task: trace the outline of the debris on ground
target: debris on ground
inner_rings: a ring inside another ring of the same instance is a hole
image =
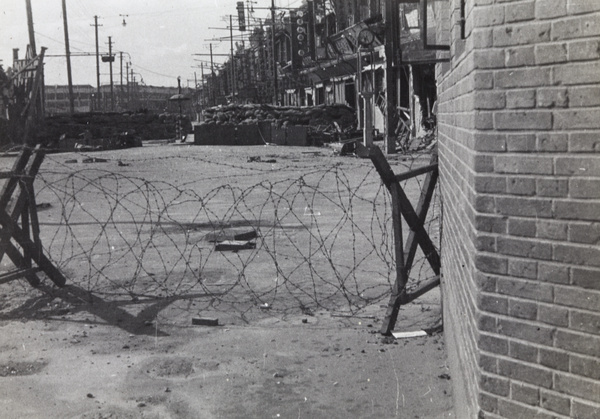
[[[418,331],[398,332],[394,332],[392,333],[393,337],[397,339],[418,337],[427,336],[427,334],[424,330],[420,330]]]
[[[353,140],[348,140],[337,142],[327,144],[327,146],[333,150],[333,154],[341,156],[350,155],[354,155],[356,148],[356,139],[351,139]]]
[[[234,251],[250,249],[256,249],[256,243],[248,241],[236,240],[226,240],[217,243],[215,247],[215,251]]]
[[[262,156],[252,156],[248,158],[247,162],[251,162],[270,163],[275,163],[278,162],[274,159],[266,159],[264,160],[260,157]]]
[[[101,163],[108,162],[108,160],[107,159],[91,157],[90,158],[86,158],[82,160],[82,163]]]
[[[258,237],[258,233],[254,230],[248,232],[236,234],[234,236],[234,240],[250,240],[254,239]]]
[[[218,326],[218,319],[216,318],[208,318],[194,317],[196,318],[192,318],[192,323],[193,325],[212,326]]]

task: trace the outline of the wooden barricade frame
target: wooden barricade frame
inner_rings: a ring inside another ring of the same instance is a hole
[[[6,283],[24,276],[33,287],[38,286],[41,282],[36,272],[43,271],[53,283],[60,287],[65,285],[66,279],[56,266],[45,256],[41,242],[39,225],[33,183],[45,156],[39,145],[34,148],[25,145],[14,163],[12,170],[8,172],[0,172],[0,178],[6,180],[0,192],[0,262],[6,254],[15,266],[16,270],[0,274],[0,284]]]
[[[392,222],[396,270],[396,277],[380,333],[389,336],[394,328],[401,305],[407,304],[440,284],[440,256],[432,241],[424,227],[424,223],[432,200],[438,176],[437,154],[433,154],[429,165],[399,174],[394,173],[387,160],[380,149],[373,146],[369,151],[369,155],[386,188],[390,191],[392,200]],[[414,291],[407,293],[406,288],[409,274],[410,273],[418,245],[421,249],[433,271],[435,276],[422,284]],[[400,182],[426,173],[416,210],[412,205],[401,186]],[[403,248],[402,218],[403,216],[410,230],[405,244]]]

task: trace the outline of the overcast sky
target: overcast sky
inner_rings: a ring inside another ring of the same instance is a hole
[[[229,23],[229,14],[234,15],[234,28],[237,28],[236,17],[236,0],[66,0],[70,48],[72,54],[83,53],[95,53],[94,15],[99,16],[99,48],[101,53],[108,53],[108,36],[112,36],[113,52],[125,51],[123,69],[126,61],[131,61],[138,82],[142,76],[145,85],[177,86],[177,76],[181,76],[183,86],[194,85],[194,71],[200,78],[199,58],[209,61],[209,57],[192,56],[196,53],[208,53],[211,42],[215,53],[230,53],[230,39],[212,41],[208,39],[230,36],[228,30],[210,28],[226,28]],[[51,57],[51,55],[65,55],[62,0],[31,0],[37,50],[47,46],[45,64],[46,84],[67,84],[67,69],[65,57]],[[26,0],[0,0],[0,58],[5,69],[12,65],[12,48],[19,48],[20,57],[24,58],[26,47],[29,42],[26,9]],[[85,84],[96,85],[96,56],[79,57],[73,56],[71,62],[74,84]],[[269,16],[270,11],[257,8],[271,6],[271,0],[253,0],[254,17],[261,18]],[[110,79],[108,63],[100,62],[101,84],[108,84]],[[295,7],[301,5],[301,0],[275,0],[276,6]],[[117,85],[120,81],[120,62],[118,54],[113,67],[113,79]],[[225,57],[215,57],[215,62],[223,62]],[[234,29],[234,37],[240,33]]]

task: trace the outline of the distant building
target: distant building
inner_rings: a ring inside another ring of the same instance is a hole
[[[112,104],[110,86],[106,85],[101,86],[99,95],[96,88],[90,85],[73,85],[74,103],[74,109],[76,113],[114,111],[120,112],[146,110],[157,113],[166,112],[179,112],[179,105],[175,102],[169,101],[169,98],[178,93],[178,87],[149,86],[131,83],[127,86],[113,86],[114,104]],[[64,114],[69,113],[69,91],[67,85],[45,85],[45,107],[46,115]],[[190,117],[195,115],[192,106],[193,100],[182,102],[182,112]],[[194,89],[185,88],[181,91],[192,99]]]
[[[69,113],[69,93],[68,86],[64,85],[55,85],[53,86],[45,85],[45,110],[47,115],[51,115],[65,113]],[[74,110],[78,113],[88,112],[92,111],[92,99],[95,89],[90,85],[73,85],[74,101]]]

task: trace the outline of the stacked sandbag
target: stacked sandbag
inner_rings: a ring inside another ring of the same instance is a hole
[[[328,127],[343,130],[355,124],[356,118],[354,109],[342,104],[326,105],[307,107],[274,106],[263,104],[233,104],[205,109],[203,113],[203,124],[212,125],[236,125],[255,124],[265,121],[274,123],[281,126],[294,125],[322,126],[324,130]]]

